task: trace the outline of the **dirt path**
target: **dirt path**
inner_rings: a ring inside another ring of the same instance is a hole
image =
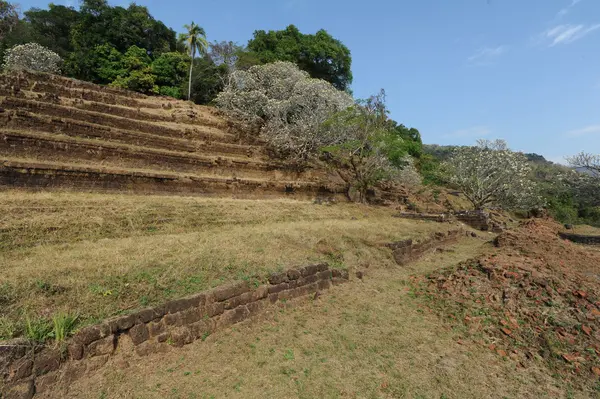
[[[405,269],[391,264],[372,266],[366,271],[364,278],[336,288],[314,300],[302,300],[285,308],[274,308],[260,320],[252,320],[180,349],[173,348],[169,353],[142,358],[115,359],[91,378],[79,381],[51,397],[97,398],[312,398],[458,398],[563,396],[548,370],[531,369],[516,372],[512,363],[460,339],[459,331],[454,331],[412,297],[407,286],[408,277],[414,273],[423,273],[453,264],[487,250],[482,239],[464,239],[449,252],[431,254]]]

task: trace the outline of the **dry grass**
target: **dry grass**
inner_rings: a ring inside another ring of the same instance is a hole
[[[409,275],[451,265],[481,252],[486,246],[483,240],[468,239],[455,247],[455,251],[433,254],[404,270],[391,263],[390,256],[376,255],[378,260],[367,269],[365,279],[334,288],[316,300],[302,300],[287,308],[274,308],[260,320],[253,320],[180,349],[171,349],[169,353],[140,358],[121,355],[99,372],[68,387],[68,391],[56,390],[53,397],[94,398],[415,398],[562,397],[566,394],[564,387],[551,377],[547,369],[533,367],[515,372],[515,364],[462,339],[461,331],[453,329],[427,310],[418,299],[412,297],[407,287]]]
[[[253,162],[260,165],[268,163],[264,156],[260,156],[252,158],[246,155],[237,154],[218,154],[201,152],[203,142],[195,143],[198,147],[199,151],[194,153],[142,146],[109,141],[98,138],[84,138],[60,133],[54,134],[42,133],[32,130],[6,130],[7,133],[15,133],[23,137],[46,140],[51,139],[55,141],[69,144],[72,143],[80,145],[90,145],[94,146],[99,145],[104,147],[109,151],[113,149],[118,150],[124,150],[132,152],[141,152],[148,154],[182,157],[186,157],[194,159],[205,159],[213,161],[220,160],[225,160]],[[164,168],[158,163],[154,169],[160,170]],[[81,162],[88,162],[82,159]]]
[[[422,236],[451,226],[391,218],[392,210],[352,204],[324,205],[288,200],[259,201],[178,197],[108,195],[61,193],[32,193],[9,191],[0,194],[0,262],[3,272],[0,278],[0,322],[13,324],[13,330],[22,330],[25,316],[49,318],[59,312],[78,313],[83,323],[206,289],[232,280],[264,278],[273,270],[324,260],[337,267],[356,267],[379,262],[390,255],[380,244],[404,238]]]
[[[587,225],[577,225],[571,230],[565,232],[584,235],[595,235],[600,236],[600,227],[596,227]]]

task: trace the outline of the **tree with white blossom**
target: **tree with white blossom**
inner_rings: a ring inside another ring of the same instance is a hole
[[[568,157],[567,160],[571,166],[578,169],[578,172],[574,172],[568,176],[566,180],[570,185],[577,199],[584,205],[592,207],[600,207],[600,154],[597,155],[589,153],[582,152],[572,157]]]
[[[517,209],[530,210],[542,206],[544,202],[538,192],[536,184],[530,178],[531,168],[525,156],[521,153],[511,151],[504,140],[478,140],[476,146],[468,147],[458,147],[453,153],[450,159],[443,164],[443,168],[447,171],[449,182],[459,188],[473,205],[475,209],[479,210],[492,205],[508,209]]]
[[[45,47],[35,43],[28,43],[21,45],[17,45],[8,50],[5,55],[3,62],[3,68],[6,70],[26,70],[44,72],[59,74],[61,66],[63,61],[59,55]]]
[[[587,173],[595,177],[600,178],[600,154],[595,154],[582,152],[572,157],[568,157],[567,160],[572,167],[578,168]]]
[[[345,110],[354,104],[352,97],[346,93],[338,90],[326,81],[310,78],[307,72],[301,71],[295,64],[288,62],[276,62],[270,64],[255,66],[247,70],[238,70],[231,73],[225,88],[215,100],[218,106],[249,127],[255,126],[274,152],[289,161],[302,163],[317,155],[320,148],[342,142],[345,137],[321,131],[320,127],[332,114]]]

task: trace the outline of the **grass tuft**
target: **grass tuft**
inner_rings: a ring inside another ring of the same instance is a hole
[[[79,317],[65,313],[59,313],[54,315],[52,319],[53,325],[53,329],[52,333],[57,344],[64,341],[68,336],[72,334],[77,324]]]
[[[38,318],[32,319],[28,316],[26,316],[26,337],[30,340],[38,343],[42,343],[52,336],[53,329],[51,325],[48,320],[42,318]]]

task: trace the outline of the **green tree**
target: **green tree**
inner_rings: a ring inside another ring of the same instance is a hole
[[[34,41],[39,43],[50,49],[66,59],[73,50],[73,46],[71,42],[71,29],[78,21],[80,16],[78,11],[73,8],[50,3],[47,10],[33,8],[25,12],[26,21],[29,23]]]
[[[153,73],[151,66],[150,67],[151,60],[145,49],[140,48],[136,46],[131,46],[123,56],[121,60],[121,72],[111,84],[111,86],[119,87],[147,94],[155,94],[159,92],[159,88],[156,84],[156,77]]]
[[[17,7],[13,4],[6,1],[0,0],[0,40],[4,39],[4,37],[14,29],[18,23],[19,19],[19,13]]]
[[[385,104],[385,93],[383,89],[379,94],[358,102],[355,106],[336,114],[322,125],[327,134],[345,138],[341,143],[327,146],[322,149],[324,154],[323,158],[346,184],[346,194],[349,200],[355,199],[361,202],[367,202],[367,191],[380,182],[386,180],[396,180],[401,178],[401,168],[410,164],[403,149],[403,139],[396,135],[391,127],[387,108]]]
[[[109,84],[111,83],[126,72],[123,66],[123,55],[115,48],[109,44],[97,45],[89,56],[89,60],[90,64],[93,69],[93,73],[97,77],[96,82],[102,84]]]
[[[159,87],[159,94],[166,95],[177,98],[182,98],[182,87],[186,77],[186,74],[189,68],[190,60],[188,56],[177,52],[162,53],[160,56],[152,62],[152,72],[156,78],[156,83]]]
[[[224,83],[229,72],[226,64],[216,65],[209,56],[199,57],[194,60],[194,72],[192,78],[192,89],[191,100],[197,104],[210,104],[224,88]]]
[[[176,36],[174,31],[168,28],[161,22],[154,19],[145,7],[132,4],[127,8],[119,7],[111,7],[106,0],[82,0],[78,21],[71,28],[71,42],[73,46],[73,51],[70,55],[68,62],[71,75],[80,79],[97,82],[98,77],[93,73],[94,69],[89,56],[98,44],[109,44],[123,55],[130,47],[135,46],[144,49],[151,58],[157,57],[164,52],[174,51],[176,47]]]
[[[185,25],[184,28],[188,31],[180,36],[180,40],[184,42],[186,47],[189,52],[192,61],[190,65],[188,91],[188,100],[191,99],[192,87],[192,75],[196,51],[201,55],[206,54],[208,47],[205,30],[193,22],[189,25]]]
[[[267,32],[260,30],[254,32],[254,37],[248,43],[248,50],[260,63],[271,63],[277,61],[286,61],[295,63],[303,70],[309,73],[311,77],[326,80],[339,90],[347,90],[352,82],[351,61],[350,50],[341,42],[333,37],[324,30],[320,30],[314,35],[301,33],[294,25],[290,25],[285,30]]]

